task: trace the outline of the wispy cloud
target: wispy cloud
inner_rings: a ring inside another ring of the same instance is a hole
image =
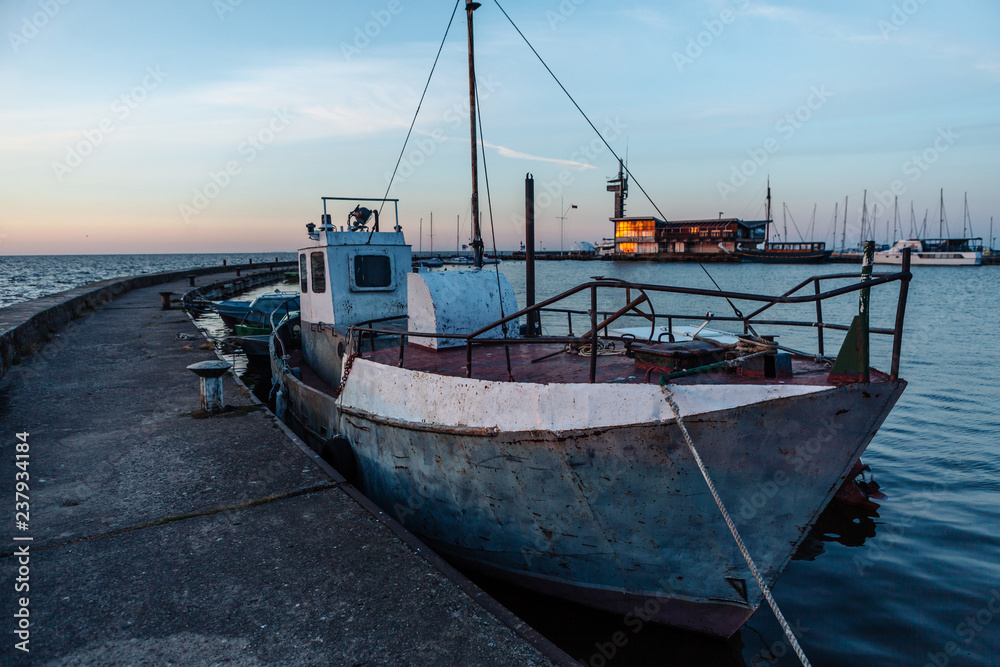
[[[500,156],[515,159],[521,159],[561,164],[574,167],[578,169],[595,169],[593,165],[570,160],[537,156],[521,152],[505,147],[488,143],[483,145],[497,150]]]

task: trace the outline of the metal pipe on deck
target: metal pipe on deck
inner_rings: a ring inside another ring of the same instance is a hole
[[[896,380],[898,376],[906,302],[908,294],[908,288],[911,277],[910,272],[911,248],[907,247],[903,251],[901,266],[901,271],[904,275],[901,281],[895,321],[892,353],[890,375],[891,379]]]

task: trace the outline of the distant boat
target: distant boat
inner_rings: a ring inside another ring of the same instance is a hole
[[[771,191],[768,183],[767,192],[767,209],[765,233],[765,238],[762,248],[747,248],[739,245],[732,253],[737,256],[743,261],[770,263],[816,263],[828,261],[833,250],[827,250],[825,242],[784,242],[772,243],[768,241],[769,235],[769,227],[772,222],[771,213]],[[787,223],[784,230],[787,238]]]
[[[901,264],[904,248],[911,248],[911,265],[965,266],[978,266],[982,264],[983,250],[983,240],[978,238],[942,239],[918,239],[900,240],[887,250],[876,252],[874,258],[875,264]]]
[[[443,264],[463,266],[474,266],[474,258],[469,256],[458,256],[443,260]],[[492,265],[499,264],[501,260],[498,258],[490,257],[483,255],[482,265]]]
[[[833,252],[826,249],[826,242],[801,242],[799,243],[767,243],[763,249],[750,249],[738,248],[733,252],[744,261],[775,263],[817,263],[827,261]]]

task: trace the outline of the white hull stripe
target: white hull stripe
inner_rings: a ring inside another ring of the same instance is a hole
[[[434,425],[493,428],[503,431],[548,430],[554,432],[675,420],[657,384],[544,384],[488,381],[451,377],[390,366],[360,358],[355,361],[341,398],[342,406],[396,420]],[[674,385],[671,389],[683,414],[691,416],[790,397],[835,390],[830,386],[792,385]]]

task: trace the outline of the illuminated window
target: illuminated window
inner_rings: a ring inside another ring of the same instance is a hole
[[[621,238],[650,237],[655,236],[655,220],[631,220],[627,221],[620,221],[616,222],[616,237]]]
[[[635,243],[619,243],[619,252],[624,253],[636,253],[637,244]]]

